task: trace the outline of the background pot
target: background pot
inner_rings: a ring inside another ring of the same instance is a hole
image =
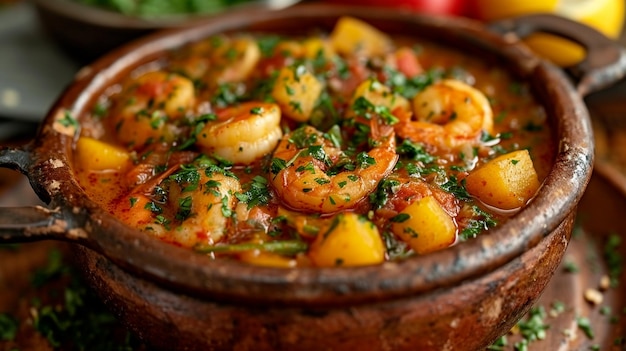
[[[554,17],[539,16],[498,23],[490,31],[477,22],[462,19],[427,17],[392,11],[304,4],[279,12],[259,12],[253,17],[240,14],[221,16],[188,29],[162,33],[134,42],[85,67],[51,110],[40,129],[38,140],[22,148],[0,149],[0,165],[22,171],[49,208],[3,209],[1,233],[6,241],[53,239],[69,240],[85,246],[76,248],[76,255],[87,278],[104,301],[112,307],[132,329],[148,341],[165,349],[315,349],[393,349],[402,350],[481,349],[507,330],[527,311],[546,285],[567,246],[575,208],[590,177],[593,158],[593,140],[587,112],[580,96],[623,77],[626,54],[617,46],[591,29]],[[123,225],[87,198],[72,174],[72,145],[77,131],[60,123],[68,112],[77,117],[87,111],[103,89],[139,65],[160,56],[164,51],[218,32],[238,30],[265,30],[295,32],[313,26],[330,28],[343,13],[361,17],[384,30],[437,40],[500,64],[526,82],[546,109],[558,148],[554,166],[533,202],[509,221],[491,233],[440,252],[373,267],[320,269],[306,268],[282,270],[208,258],[159,241]],[[536,57],[518,42],[518,37],[537,30],[563,33],[590,48],[590,56],[574,70],[579,82],[576,89],[562,71]]]

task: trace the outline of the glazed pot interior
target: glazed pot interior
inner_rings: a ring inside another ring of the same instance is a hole
[[[124,46],[81,70],[73,83],[56,103],[45,120],[34,148],[33,178],[35,188],[42,198],[70,213],[69,224],[84,230],[83,243],[129,271],[174,290],[214,299],[236,300],[242,303],[329,304],[360,303],[416,294],[457,283],[495,270],[536,245],[541,245],[541,240],[561,224],[575,208],[590,177],[593,158],[593,145],[591,129],[584,103],[561,70],[535,57],[522,45],[490,32],[481,24],[466,19],[429,17],[389,10],[374,10],[361,8],[303,5],[276,12],[235,13],[215,18],[192,28],[162,32]],[[384,31],[436,41],[502,66],[515,76],[529,84],[539,102],[544,106],[553,130],[556,155],[553,168],[545,180],[539,193],[529,205],[504,224],[487,234],[441,251],[400,261],[387,262],[381,265],[353,268],[305,268],[285,269],[254,266],[231,260],[215,260],[160,241],[123,224],[90,200],[78,184],[72,170],[72,144],[75,140],[75,133],[58,127],[58,122],[67,111],[74,116],[84,115],[104,90],[142,64],[155,60],[166,51],[217,33],[235,31],[266,31],[288,33],[309,33],[311,28],[326,30],[331,29],[339,17],[347,14],[364,19]],[[60,160],[64,166],[52,167],[49,160]],[[52,187],[53,180],[62,180],[62,186]]]

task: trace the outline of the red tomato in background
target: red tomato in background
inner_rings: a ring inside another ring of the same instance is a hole
[[[356,5],[373,6],[388,7],[403,8],[411,11],[441,15],[446,15],[461,16],[466,15],[467,11],[466,0],[327,0],[325,2],[349,5]]]

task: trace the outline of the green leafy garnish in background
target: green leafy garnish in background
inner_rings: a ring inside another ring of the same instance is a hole
[[[174,15],[195,14],[207,14],[222,11],[231,6],[249,2],[252,0],[76,0],[87,5],[101,7],[127,15],[141,17],[162,17]]]

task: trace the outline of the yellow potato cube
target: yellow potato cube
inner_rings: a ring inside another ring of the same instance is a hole
[[[372,26],[360,20],[350,17],[341,17],[338,21],[330,36],[332,45],[336,52],[345,55],[353,55],[357,53],[370,57],[383,55],[389,52],[392,46],[390,38],[385,34]]]
[[[451,216],[445,211],[433,196],[427,196],[414,202],[405,208],[402,212],[392,219],[393,223],[391,227],[392,231],[412,248],[417,254],[424,254],[446,248],[453,244],[456,239],[457,228],[455,223]]]
[[[331,59],[335,54],[330,42],[326,40],[318,38],[307,38],[303,43],[304,54],[307,58],[312,59],[317,58],[321,51],[322,57],[326,59]]]
[[[527,150],[519,150],[497,157],[471,172],[465,179],[465,186],[468,192],[486,204],[502,209],[515,209],[523,206],[534,196],[540,185],[537,174],[534,168],[533,163]]]
[[[272,91],[272,96],[281,109],[284,114],[296,121],[304,122],[309,119],[323,88],[321,84],[314,75],[307,71],[304,66],[297,66],[293,67],[286,67],[282,68],[277,78]]]
[[[328,230],[319,233],[309,250],[309,256],[315,265],[323,267],[344,266],[357,266],[378,264],[383,262],[385,258],[385,248],[376,226],[366,218],[350,212],[337,215],[333,220]]]
[[[128,152],[116,146],[88,137],[82,137],[77,141],[76,148],[76,158],[77,162],[84,170],[91,171],[114,170],[119,170],[125,167],[128,163],[130,156]]]

